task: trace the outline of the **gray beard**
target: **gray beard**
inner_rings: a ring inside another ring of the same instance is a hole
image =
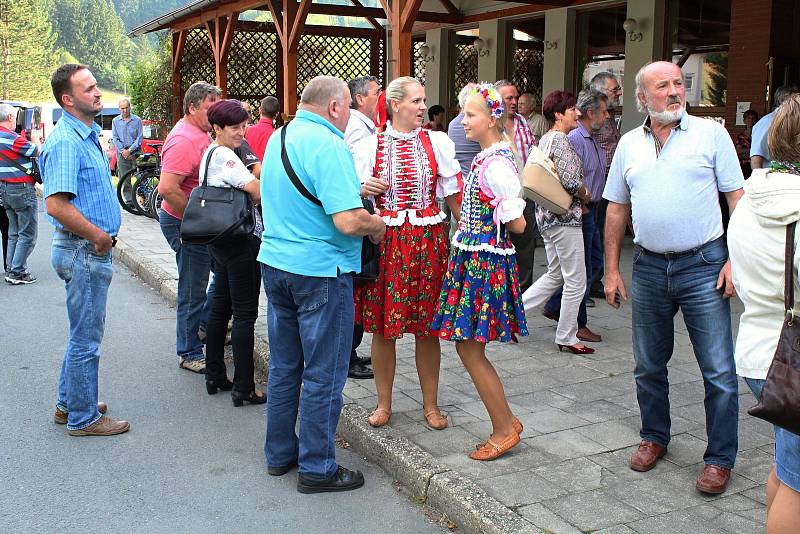
[[[648,103],[647,108],[649,116],[654,120],[662,124],[667,124],[680,121],[684,114],[686,108],[682,107],[675,111],[665,111],[657,112],[652,109]]]

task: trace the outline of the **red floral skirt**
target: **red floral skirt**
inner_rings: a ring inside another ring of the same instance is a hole
[[[446,227],[441,223],[424,226],[416,226],[404,221],[403,225],[387,227],[385,237],[380,246],[380,274],[378,280],[355,289],[354,293],[356,322],[360,320],[366,332],[380,334],[387,339],[398,339],[405,333],[421,336],[437,335],[429,329],[437,310],[438,299],[447,265],[448,253]]]

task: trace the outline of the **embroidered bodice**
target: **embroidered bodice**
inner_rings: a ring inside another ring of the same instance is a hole
[[[517,171],[516,161],[508,143],[502,142],[495,144],[479,153],[473,160],[470,173],[465,181],[459,226],[452,240],[453,245],[464,250],[484,250],[504,255],[514,254],[515,249],[503,224],[520,216],[525,206],[524,200],[519,197],[520,186]]]

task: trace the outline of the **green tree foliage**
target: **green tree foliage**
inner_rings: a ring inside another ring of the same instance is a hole
[[[121,89],[128,72],[129,66],[135,55],[135,48],[130,39],[126,36],[123,22],[117,14],[115,7],[111,0],[56,0],[51,13],[51,20],[57,35],[57,45],[82,62],[88,65],[100,84],[105,87]]]
[[[48,0],[0,0],[0,97],[7,99],[11,98],[36,101],[47,99],[50,92],[49,80],[53,70],[55,61],[54,46],[55,38],[47,15],[49,9]]]
[[[149,46],[146,42],[142,44],[140,53],[136,61],[132,64],[127,80],[131,103],[137,114],[143,118],[159,122],[167,127],[171,127],[173,117],[172,113],[173,107],[180,105],[172,94],[171,79],[171,41],[168,36],[160,38],[155,48]]]
[[[190,3],[189,0],[114,0],[114,4],[128,31],[159,16],[173,11]]]

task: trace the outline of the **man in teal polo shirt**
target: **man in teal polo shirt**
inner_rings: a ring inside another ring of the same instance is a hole
[[[350,95],[346,83],[338,78],[322,76],[312,79],[303,91],[300,111],[286,129],[285,141],[289,164],[307,192],[319,201],[319,205],[304,197],[291,180],[282,161],[282,135],[272,135],[265,153],[263,175],[272,177],[260,183],[265,227],[258,259],[262,264],[262,275],[268,300],[267,320],[270,352],[265,453],[269,475],[280,476],[299,465],[298,491],[305,493],[352,490],[364,485],[363,475],[340,466],[336,463],[334,438],[342,404],[342,392],[347,376],[354,321],[352,273],[360,271],[361,236],[369,236],[376,243],[382,239],[386,228],[379,214],[371,215],[363,208],[353,161],[343,137],[350,114]],[[301,418],[299,438],[294,431],[299,409]]]

